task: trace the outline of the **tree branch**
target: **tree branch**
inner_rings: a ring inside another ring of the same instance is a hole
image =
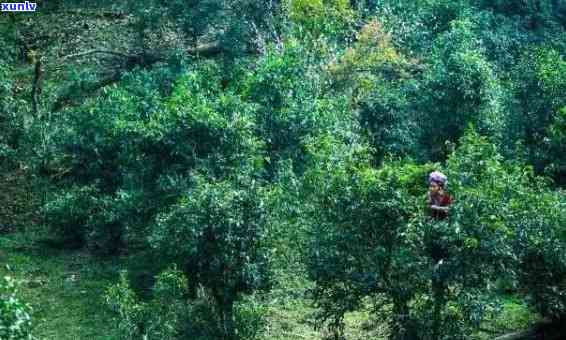
[[[135,59],[144,58],[164,60],[166,58],[162,55],[152,54],[129,54],[122,52],[109,50],[97,49],[90,50],[65,56],[60,59],[62,61],[83,57],[95,54],[106,54],[115,56],[127,59]],[[194,48],[187,49],[186,52],[189,54],[193,55],[212,56],[221,53],[223,50],[222,46],[217,41],[209,43],[200,45]]]
[[[91,93],[105,86],[109,85],[118,81],[121,79],[122,73],[117,71],[116,73],[108,77],[103,78],[99,81],[91,83],[83,87],[82,92]],[[73,95],[68,93],[63,95],[62,95],[57,98],[52,106],[52,111],[59,111],[64,105],[72,101]]]
[[[553,320],[545,318],[528,329],[523,331],[516,332],[500,336],[495,338],[494,340],[536,340],[540,339],[551,340],[559,340],[564,339],[564,335],[565,327],[563,324],[563,320]]]
[[[189,49],[188,48],[187,53],[193,55],[199,55],[209,57],[222,53],[225,49],[220,45],[221,44],[217,41],[209,43],[200,45],[194,48]]]
[[[120,52],[107,50],[93,49],[95,50],[91,50],[79,53],[68,55],[61,58],[61,61],[64,61],[70,59],[78,58],[94,54],[108,54],[125,58],[130,58],[133,56]]]
[[[131,70],[137,66],[148,67],[157,62],[168,60],[165,54],[153,54],[149,53],[135,54],[128,54],[123,52],[100,49],[90,50],[65,56],[60,59],[62,61],[70,60],[97,54],[109,55],[121,58],[122,63],[111,76],[106,77],[98,81],[84,85],[80,92],[91,93],[103,87],[119,81],[124,73]],[[203,44],[196,47],[186,50],[186,54],[210,57],[222,53],[224,50],[218,42],[210,42],[212,43]],[[62,95],[56,99],[52,107],[52,111],[57,111],[73,100],[73,95],[69,93]],[[64,65],[61,63],[54,66],[56,68]]]

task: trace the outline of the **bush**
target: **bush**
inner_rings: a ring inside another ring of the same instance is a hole
[[[90,186],[82,187],[75,186],[60,193],[52,193],[47,203],[42,207],[42,211],[45,221],[57,236],[61,237],[66,246],[71,247],[80,247],[85,244],[89,234],[88,222],[93,213],[95,197],[97,193],[96,189]]]
[[[156,84],[163,78],[159,71],[136,74],[126,78],[123,85],[108,92],[99,99],[74,109],[72,114],[59,116],[53,145],[55,157],[50,158],[46,177],[57,189],[54,194],[49,195],[44,209],[47,223],[65,239],[76,240],[77,245],[87,245],[104,253],[115,253],[128,244],[128,240],[145,240],[145,233],[157,214],[176,202],[179,196],[190,187],[190,172],[197,168],[215,178],[224,178],[235,168],[261,171],[263,165],[262,144],[254,135],[253,107],[241,101],[238,96],[220,93],[220,68],[207,64],[199,66],[199,71],[190,71],[177,79],[170,94]]]
[[[235,334],[234,306],[242,295],[269,288],[270,274],[270,265],[265,246],[267,228],[264,190],[252,179],[243,177],[230,180],[211,182],[202,177],[196,177],[195,187],[184,196],[166,213],[159,215],[151,236],[150,241],[161,256],[178,264],[191,279],[190,288],[193,295],[201,284],[212,297],[220,319],[220,327],[225,338],[232,338]]]
[[[566,203],[566,197],[563,192],[550,192],[546,183],[536,180],[533,185],[528,192],[523,192],[513,203],[516,207],[516,212],[510,216],[509,221],[516,231],[515,250],[518,261],[517,271],[519,292],[527,297],[527,301],[539,314],[552,319],[559,319],[566,316],[566,296],[564,288],[566,284],[566,215],[564,207]]]
[[[424,73],[423,93],[417,93],[420,113],[419,120],[420,133],[422,148],[432,160],[445,160],[451,150],[446,147],[446,141],[456,143],[470,123],[475,124],[482,135],[488,136],[492,142],[500,142],[505,130],[506,116],[503,105],[504,93],[493,64],[486,58],[484,47],[476,36],[475,29],[477,24],[468,19],[451,21],[450,29],[442,34],[439,38],[431,56],[431,64]]]
[[[254,104],[256,121],[256,135],[261,137],[266,146],[268,175],[273,175],[280,160],[292,160],[294,168],[299,174],[304,171],[306,154],[304,141],[325,131],[346,127],[349,123],[350,117],[347,98],[340,95],[331,97],[325,90],[327,80],[324,71],[319,65],[320,59],[327,57],[329,53],[319,51],[329,47],[324,44],[319,50],[310,50],[295,40],[290,40],[281,51],[273,47],[258,61],[256,70],[245,78],[242,91],[244,100]]]
[[[187,292],[187,280],[179,271],[172,269],[162,273],[157,277],[153,292],[153,298],[148,302],[142,302],[134,291],[130,288],[126,272],[121,273],[119,283],[109,288],[106,295],[107,302],[111,308],[117,315],[117,324],[120,337],[124,339],[163,339],[167,340],[178,339],[190,320],[189,305],[184,299]]]
[[[224,336],[220,321],[220,316],[215,308],[214,301],[207,293],[205,289],[199,288],[193,297],[190,293],[187,279],[181,272],[174,267],[159,274],[156,278],[152,296],[148,301],[142,301],[130,287],[126,272],[122,272],[119,283],[109,288],[106,295],[106,302],[116,314],[118,332],[121,339],[137,339],[160,340],[190,339],[201,340],[220,339]],[[264,314],[265,308],[254,299],[250,298],[235,304],[235,338],[249,340],[259,339],[265,327]]]
[[[522,165],[506,163],[488,139],[469,130],[460,141],[460,146],[450,157],[445,170],[449,178],[449,192],[456,197],[448,219],[440,221],[431,220],[425,210],[426,176],[436,165],[418,165],[407,162],[385,162],[381,168],[373,170],[363,158],[357,160],[334,144],[331,152],[321,144],[317,148],[323,172],[315,167],[307,173],[306,181],[312,203],[312,238],[306,257],[309,276],[317,283],[312,293],[319,310],[319,320],[333,328],[337,337],[341,336],[344,313],[360,308],[365,297],[386,301],[374,310],[378,314],[392,313],[390,317],[392,336],[401,339],[464,339],[481,325],[482,320],[499,310],[495,282],[502,279],[512,280],[520,273],[520,281],[535,300],[542,314],[556,316],[564,311],[564,297],[560,288],[564,281],[564,214],[559,212],[561,196],[552,193]],[[327,168],[329,160],[335,164]]]
[[[290,18],[294,23],[299,24],[299,30],[303,30],[315,36],[326,35],[333,38],[337,37],[344,38],[349,32],[348,28],[354,23],[355,13],[352,9],[349,1],[341,0],[287,0],[288,12]]]
[[[22,301],[19,296],[16,282],[11,277],[5,277],[0,280],[0,339],[11,340],[30,340],[35,338],[32,335],[32,322],[30,314],[31,310],[30,306]]]
[[[365,130],[375,151],[376,163],[380,162],[388,155],[400,157],[413,155],[416,141],[415,133],[417,130],[408,96],[411,84],[410,69],[411,64],[405,56],[399,53],[392,42],[390,34],[386,33],[379,21],[373,20],[361,28],[357,35],[357,40],[355,44],[346,50],[339,62],[332,63],[329,68],[334,81],[334,86],[347,93],[351,92],[353,108],[358,110],[360,126]]]
[[[513,71],[514,82],[516,83],[515,97],[517,104],[514,108],[515,113],[510,119],[509,127],[510,143],[521,142],[526,152],[526,160],[533,165],[536,173],[550,175],[559,184],[563,185],[566,171],[564,167],[564,154],[561,148],[563,141],[560,132],[563,119],[561,111],[566,103],[566,60],[560,52],[549,47],[528,48]]]
[[[555,180],[555,182],[563,187],[566,185],[566,105],[558,113],[554,118],[553,123],[548,127],[547,132],[549,137],[547,141],[548,151],[547,159],[549,164],[546,166],[545,171],[549,176]]]
[[[412,292],[402,287],[415,278],[417,272],[410,262],[410,252],[404,246],[402,234],[406,228],[405,223],[416,201],[401,183],[414,183],[414,176],[424,176],[422,169],[413,165],[385,164],[378,170],[370,168],[368,150],[362,145],[346,146],[330,135],[313,141],[310,145],[313,165],[305,175],[305,205],[311,209],[311,239],[305,252],[308,275],[316,284],[312,292],[315,303],[319,308],[318,321],[328,326],[337,339],[343,336],[344,313],[360,308],[364,297],[385,295],[388,301],[394,303],[396,316],[402,313]]]

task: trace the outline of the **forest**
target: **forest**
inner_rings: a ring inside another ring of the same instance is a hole
[[[566,0],[37,0],[31,12],[0,12],[0,340],[367,340],[566,340]]]

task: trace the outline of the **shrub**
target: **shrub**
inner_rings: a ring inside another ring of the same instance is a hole
[[[16,282],[11,277],[5,277],[0,280],[0,338],[7,340],[30,340],[35,338],[32,335],[32,322],[30,314],[31,310],[30,306],[21,300],[18,291]]]
[[[559,184],[564,184],[564,172],[563,153],[559,145],[562,145],[558,128],[563,120],[561,111],[566,102],[566,60],[560,52],[548,47],[544,46],[535,48],[529,48],[523,54],[513,72],[514,82],[516,84],[515,97],[517,104],[514,108],[515,113],[510,119],[509,128],[510,142],[521,141],[526,153],[526,160],[533,165],[536,173],[550,175]]]
[[[566,185],[566,105],[558,113],[555,117],[553,123],[548,127],[547,132],[549,137],[547,141],[548,149],[549,151],[547,157],[549,164],[545,167],[545,172],[553,178],[556,182],[558,184],[563,186]]]
[[[281,51],[272,47],[258,62],[256,70],[244,79],[243,98],[255,106],[256,128],[256,135],[261,137],[265,143],[268,159],[267,166],[268,174],[273,175],[280,160],[292,160],[294,168],[298,173],[303,173],[306,154],[304,141],[325,131],[347,128],[350,117],[347,98],[341,95],[330,95],[324,90],[327,86],[324,71],[319,64],[320,60],[328,56],[328,51],[317,53],[327,47],[323,42],[320,50],[311,51],[296,40],[290,40]]]
[[[394,47],[390,36],[378,21],[372,20],[362,27],[358,33],[356,43],[345,51],[339,62],[329,64],[329,69],[334,81],[333,86],[347,93],[351,93],[353,106],[359,113],[359,123],[367,134],[374,149],[377,163],[381,162],[388,154],[401,157],[413,154],[416,141],[416,126],[408,97],[411,84],[410,70],[411,62]]]
[[[227,338],[235,337],[234,304],[245,294],[249,294],[255,291],[269,288],[270,270],[265,246],[266,228],[266,214],[263,189],[253,180],[244,177],[230,180],[211,182],[202,177],[197,177],[195,187],[184,196],[166,213],[159,215],[151,236],[150,242],[162,256],[177,263],[192,280],[190,287],[194,295],[198,286],[202,285],[214,300],[214,304],[218,313],[223,336]]]
[[[537,312],[546,317],[553,319],[563,318],[566,314],[566,296],[564,289],[566,284],[566,215],[564,207],[566,200],[563,192],[552,192],[548,190],[548,185],[532,176],[534,184],[513,201],[516,210],[514,214],[509,216],[509,224],[516,230],[515,251],[518,261],[517,271],[519,291],[522,295],[527,297],[527,301]]]
[[[66,244],[71,247],[75,246],[80,247],[85,244],[89,233],[88,226],[88,221],[94,209],[94,198],[98,191],[92,187],[79,187],[75,186],[60,193],[51,193],[48,202],[42,207],[42,211],[45,221],[56,234],[61,237]]]
[[[108,92],[99,99],[74,109],[72,114],[59,116],[53,145],[55,157],[49,161],[47,177],[57,190],[49,196],[44,209],[47,223],[64,238],[77,240],[78,245],[88,245],[105,253],[115,253],[132,240],[145,240],[145,233],[157,214],[175,202],[182,193],[190,187],[190,172],[197,168],[215,178],[224,178],[235,168],[261,171],[263,165],[262,144],[254,135],[253,107],[241,101],[238,96],[220,93],[220,69],[205,63],[196,71],[190,71],[177,79],[171,93],[167,93],[156,84],[162,79],[159,71],[138,74],[127,77],[122,85]]]
[[[420,113],[419,120],[420,134],[423,151],[427,152],[431,160],[444,160],[450,151],[445,146],[446,141],[456,143],[463,134],[469,123],[473,123],[483,135],[488,136],[492,142],[500,142],[505,129],[506,119],[506,113],[503,105],[504,93],[492,63],[485,56],[484,47],[476,36],[475,29],[476,24],[468,19],[454,20],[450,25],[450,29],[440,36],[431,56],[431,65],[426,69],[422,93],[417,93]]]
[[[355,14],[351,7],[350,2],[343,0],[288,0],[287,5],[290,19],[295,23],[299,24],[301,29],[315,36],[324,35],[331,37],[337,37],[342,38],[348,30],[349,26],[354,22]]]
[[[219,339],[224,337],[219,317],[214,305],[214,301],[207,293],[205,289],[199,288],[194,296],[190,295],[187,277],[174,267],[159,274],[154,285],[151,298],[146,301],[142,301],[129,285],[126,272],[121,273],[120,280],[116,285],[109,287],[106,296],[107,303],[116,314],[117,327],[120,338],[125,340],[132,339],[165,340],[184,339],[188,338],[199,340]],[[234,337],[238,339],[252,340],[260,338],[265,326],[263,305],[251,298],[236,304],[235,309],[235,332]]]
[[[411,292],[400,287],[414,278],[415,269],[409,265],[410,254],[403,247],[402,233],[406,227],[403,223],[408,217],[411,209],[416,202],[400,182],[412,182],[409,172],[420,173],[418,168],[386,164],[380,171],[369,167],[369,156],[364,145],[347,146],[329,135],[310,143],[313,165],[305,175],[305,203],[311,210],[311,239],[305,252],[308,275],[316,284],[312,292],[315,303],[319,308],[318,321],[328,326],[338,339],[343,335],[343,319],[345,313],[359,308],[364,297],[384,294],[399,308],[405,307]],[[395,314],[403,313],[396,309]]]
[[[316,284],[312,294],[319,311],[319,320],[333,328],[337,337],[341,336],[344,313],[360,308],[365,297],[386,301],[375,308],[375,312],[385,317],[390,310],[392,337],[403,339],[464,339],[481,325],[482,320],[499,310],[495,282],[502,279],[513,280],[517,272],[542,314],[556,316],[564,310],[564,297],[560,288],[564,280],[564,246],[563,213],[559,213],[560,195],[553,194],[522,165],[506,163],[488,139],[469,130],[460,141],[460,147],[450,156],[445,170],[449,178],[449,192],[456,197],[448,220],[436,221],[429,218],[425,209],[426,175],[437,166],[412,164],[408,162],[386,162],[378,169],[372,169],[364,159],[356,158],[334,145],[331,152],[321,144],[317,147],[323,172],[315,167],[307,173],[306,181],[312,202],[312,239],[306,257],[308,272]],[[328,160],[335,165],[327,168]]]

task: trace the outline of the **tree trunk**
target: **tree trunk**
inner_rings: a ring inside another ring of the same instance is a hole
[[[234,306],[234,300],[223,291],[222,288],[213,290],[213,294],[220,320],[220,326],[223,340],[234,340],[236,331],[235,326],[233,310]]]
[[[231,340],[235,339],[235,328],[233,310],[233,301],[224,301],[222,308],[222,313],[221,318],[222,324],[222,328],[224,340]]]
[[[433,317],[432,336],[432,340],[440,340],[440,331],[442,324],[442,310],[445,303],[444,298],[444,284],[437,279],[433,279],[432,285],[433,293],[434,304]]]
[[[38,116],[40,95],[42,91],[43,72],[41,60],[41,56],[38,55],[34,58],[36,59],[34,67],[34,78],[32,86],[31,96],[32,104],[32,108],[35,120]]]
[[[414,340],[416,337],[415,330],[413,326],[410,321],[410,317],[409,308],[407,304],[407,301],[399,299],[400,300],[394,301],[394,314],[397,321],[394,330],[396,340]]]

